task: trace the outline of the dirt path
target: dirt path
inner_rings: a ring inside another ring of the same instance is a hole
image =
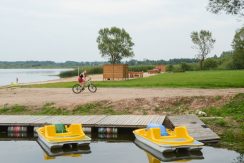
[[[0,89],[0,106],[7,104],[11,105],[16,104],[30,106],[41,106],[47,103],[54,103],[59,106],[68,107],[73,107],[76,105],[82,104],[94,101],[99,101],[103,100],[116,101],[129,99],[144,98],[151,98],[156,97],[163,98],[176,97],[183,96],[181,97],[202,96],[220,96],[231,95],[239,93],[244,93],[244,88],[232,89],[190,89],[174,88],[176,89],[168,88],[163,88],[159,89],[151,88],[144,89],[138,88],[99,88],[96,94],[94,94],[87,91],[89,90],[85,90],[85,92],[77,95],[73,93],[71,89],[63,88],[19,88],[15,89]]]

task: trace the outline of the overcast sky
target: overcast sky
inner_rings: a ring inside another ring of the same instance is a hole
[[[213,35],[216,40],[214,49],[209,56],[218,55],[223,51],[231,50],[231,43],[236,29],[240,28],[243,22],[237,21],[237,18],[229,15],[214,15],[206,10],[208,0],[0,0],[0,60],[5,61],[28,60],[51,60],[60,62],[69,60],[80,61],[102,61],[97,46],[96,39],[101,28],[114,26],[124,28],[131,36],[135,44],[134,49],[135,55],[134,59],[162,59],[167,60],[171,58],[191,58],[195,56],[196,52],[192,47],[190,36],[191,31],[204,29],[212,31]]]

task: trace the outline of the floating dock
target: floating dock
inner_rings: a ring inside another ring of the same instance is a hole
[[[100,115],[78,116],[43,116],[21,115],[0,115],[0,128],[6,127],[21,126],[27,127],[32,129],[38,127],[48,124],[61,123],[65,124],[78,123],[82,123],[83,127],[94,128],[98,129],[101,128],[105,128],[132,129],[141,128],[146,127],[148,123],[153,123],[164,124],[168,128],[172,128],[181,125],[185,125],[188,129],[190,134],[196,139],[200,141],[209,142],[216,142],[219,140],[219,136],[206,126],[198,117],[194,115],[178,116],[152,115]]]
[[[78,116],[45,116],[19,115],[0,115],[0,126],[29,126],[38,127],[42,126],[46,124],[63,123],[63,124],[80,123],[85,127],[111,127],[122,128],[120,127],[127,128],[137,128],[144,127],[149,123],[158,123],[163,124],[164,121],[166,116],[162,115],[108,115],[100,115]]]
[[[174,126],[172,127],[178,126],[182,126],[182,125],[187,127],[188,131],[192,137],[193,137],[199,141],[210,142],[219,142],[217,141],[221,138],[215,133],[206,125],[195,115],[183,115],[181,116],[168,116],[168,120],[170,124]]]

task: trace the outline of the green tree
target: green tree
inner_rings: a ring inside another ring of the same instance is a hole
[[[215,42],[215,39],[212,38],[212,33],[209,31],[205,30],[201,30],[200,32],[195,31],[191,33],[191,38],[194,45],[193,48],[197,50],[198,50],[197,59],[199,59],[200,67],[201,71],[203,67],[203,63],[206,57],[211,51]]]
[[[107,57],[109,58],[109,62],[113,64],[120,63],[121,60],[126,57],[130,57],[134,56],[133,50],[132,48],[134,45],[130,36],[124,29],[122,29],[115,27],[111,27],[110,29],[108,28],[100,29],[99,31],[99,35],[97,39],[98,47],[99,50],[102,55],[102,57]]]
[[[244,69],[244,27],[241,28],[241,29],[237,31],[234,37],[232,46],[234,50],[233,55],[233,64],[234,68],[239,69]]]
[[[208,8],[207,9],[212,12],[216,14],[221,12],[223,11],[227,13],[228,14],[244,16],[244,1],[242,0],[209,0]]]

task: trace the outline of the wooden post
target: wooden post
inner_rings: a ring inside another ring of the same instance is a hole
[[[114,79],[114,63],[112,64],[113,70],[113,81]]]
[[[79,72],[79,65],[78,68],[78,77],[80,75]]]

